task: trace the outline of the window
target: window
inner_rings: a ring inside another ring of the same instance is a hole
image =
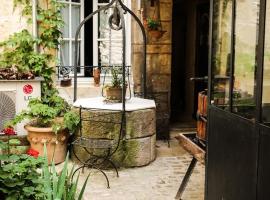
[[[255,77],[256,75],[256,50],[258,42],[258,32],[259,14],[259,10],[260,0],[243,0],[236,2],[235,31],[235,47],[234,78],[233,93],[234,91],[233,100],[233,112],[250,119],[254,119],[255,115],[255,111],[256,81]]]
[[[213,92],[212,99],[213,104],[223,109],[227,109],[229,102],[229,79],[230,67],[231,45],[232,9],[232,1],[222,0],[214,0],[214,6],[215,10],[213,18],[213,26],[212,47],[213,55],[212,60],[213,72],[212,78],[213,82],[212,84]]]
[[[82,0],[66,0],[64,1],[62,0],[58,2],[65,4],[65,7],[61,10],[63,18],[65,25],[62,30],[63,35],[63,39],[61,43],[59,52],[60,64],[62,66],[73,66],[74,64],[74,53],[75,47],[75,36],[76,30],[81,21],[84,17],[84,1]],[[80,48],[78,57],[79,65],[84,65],[84,33],[82,30],[79,41],[79,44]],[[79,75],[83,75],[83,69],[79,70]]]
[[[97,66],[106,65],[122,65],[122,31],[115,31],[110,29],[108,25],[108,19],[113,10],[112,8],[98,14],[93,17],[93,23],[90,20],[86,26],[93,24],[93,29],[82,27],[79,43],[80,41],[79,59],[79,65],[84,66],[85,64]],[[85,9],[89,9],[89,3],[84,0],[61,0],[60,3],[66,4],[66,7],[61,10],[65,24],[63,31],[63,40],[61,44],[59,53],[60,63],[61,66],[74,66],[74,45],[76,29],[81,21],[85,18],[84,13],[89,14]],[[126,64],[131,65],[131,15],[125,15],[126,27]],[[92,0],[92,11],[94,11],[110,2],[110,0]],[[85,76],[89,76],[88,73],[81,69],[78,75]],[[128,0],[125,0],[125,6],[130,7],[132,1]],[[91,52],[93,55],[92,62],[88,59],[92,56],[83,56]],[[91,45],[89,45],[89,37],[91,37]],[[88,31],[92,31],[94,33],[88,33]]]

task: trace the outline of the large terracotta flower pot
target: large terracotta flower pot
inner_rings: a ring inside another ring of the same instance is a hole
[[[26,125],[25,128],[28,132],[27,140],[29,141],[31,148],[39,152],[39,155],[42,156],[44,155],[44,145],[46,142],[47,152],[47,157],[50,164],[54,155],[54,163],[57,164],[65,161],[66,156],[67,152],[67,143],[69,135],[68,131],[66,130],[59,131],[57,134],[54,133],[51,127],[47,128],[43,128],[35,127],[28,125]]]

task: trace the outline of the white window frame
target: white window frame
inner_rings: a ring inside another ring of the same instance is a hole
[[[98,15],[95,15],[93,18],[93,64],[94,66],[98,66],[99,56],[98,54],[99,50],[98,42],[100,41],[104,41],[104,39],[102,38],[98,38],[98,33],[99,29],[98,24]],[[126,64],[127,66],[131,66],[131,18],[130,14],[127,13],[125,16],[127,18],[125,19],[126,25]],[[98,0],[93,0],[93,11],[97,10],[99,6],[103,6],[109,4],[107,3],[98,3]],[[131,8],[131,0],[125,0],[124,2],[127,7],[130,8]],[[117,41],[117,39],[113,39],[113,41]]]
[[[69,12],[69,22],[68,26],[69,30],[69,36],[64,38],[63,36],[62,41],[67,42],[69,42],[69,66],[74,66],[74,61],[72,62],[74,56],[73,54],[72,43],[75,42],[75,36],[76,35],[72,36],[72,28],[73,30],[72,23],[72,5],[80,6],[80,23],[84,18],[84,0],[81,0],[80,3],[76,2],[72,2],[71,0],[66,1],[60,0],[59,3],[62,3],[68,6]],[[80,42],[80,56],[79,54],[80,64],[82,66],[84,66],[84,51],[85,47],[84,42],[84,27],[82,27],[79,40]],[[78,73],[78,76],[84,76],[84,68],[81,68],[80,73]],[[60,56],[61,50],[61,46],[58,48],[60,49],[58,52],[58,58],[61,59],[61,54]],[[74,73],[71,73],[71,77],[73,74]]]

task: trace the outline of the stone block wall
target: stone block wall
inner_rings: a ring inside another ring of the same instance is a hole
[[[168,139],[169,135],[168,131],[170,111],[171,71],[171,41],[172,35],[171,31],[172,17],[172,8],[173,4],[172,0],[158,0],[159,4],[160,12],[160,18],[162,26],[162,30],[166,31],[164,35],[158,40],[153,40],[147,32],[147,90],[150,98],[155,98],[157,105],[157,138],[163,138]],[[140,93],[142,88],[141,83],[141,67],[143,64],[143,45],[142,47],[143,40],[137,24],[133,20],[132,25],[132,65],[133,69],[134,89],[135,93]],[[153,7],[150,6],[150,1],[145,1],[147,2],[144,6],[144,18],[151,17],[158,12],[157,6]],[[136,13],[139,18],[143,18],[142,12],[138,9],[136,0],[132,0],[132,10]]]
[[[121,133],[121,120],[122,114],[120,111],[98,110],[92,110],[82,109],[81,117],[82,117],[81,131],[74,135],[77,140],[78,135],[87,138],[97,139],[97,144],[102,139],[108,139],[112,140],[113,146],[111,152],[114,152],[111,158],[117,166],[126,167],[135,167],[148,165],[150,163],[155,159],[156,155],[155,149],[156,139],[156,122],[155,109],[145,109],[126,112],[126,125],[124,126],[125,132],[124,130],[125,135],[122,135],[118,146],[119,137]],[[100,147],[88,145],[90,148],[83,148],[82,146],[74,145],[71,156],[72,160],[79,163],[78,160],[85,162],[90,158],[92,154],[102,156],[106,155],[108,149]],[[78,107],[74,111],[79,112]]]

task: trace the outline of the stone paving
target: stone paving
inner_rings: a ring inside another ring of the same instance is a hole
[[[192,157],[179,146],[175,138],[170,141],[171,146],[170,149],[165,141],[157,141],[157,157],[154,162],[147,166],[138,168],[122,169],[119,170],[119,178],[116,177],[116,173],[111,170],[106,171],[110,181],[111,188],[107,189],[104,176],[93,170],[85,170],[84,174],[81,174],[80,183],[81,186],[89,171],[91,175],[85,191],[84,200],[173,200],[176,194],[182,179],[187,169]],[[204,166],[199,163],[196,166],[182,198],[184,200],[204,200]]]

